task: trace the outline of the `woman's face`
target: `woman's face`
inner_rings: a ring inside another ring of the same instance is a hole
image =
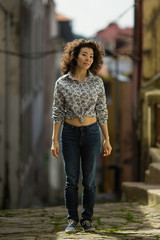
[[[91,48],[86,47],[82,47],[80,50],[79,54],[76,60],[77,60],[77,66],[82,69],[85,69],[86,70],[90,68],[93,62],[94,54],[93,49]]]

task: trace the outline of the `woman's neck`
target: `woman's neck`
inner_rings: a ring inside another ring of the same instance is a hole
[[[73,75],[74,79],[75,78],[80,82],[82,82],[87,76],[88,75],[87,70],[81,69],[83,70],[77,69],[76,69]]]

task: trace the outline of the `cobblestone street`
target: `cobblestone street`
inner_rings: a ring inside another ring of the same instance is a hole
[[[37,209],[29,209],[7,210],[0,210],[0,240],[35,240],[70,239],[79,239],[77,240],[86,239],[93,239],[97,240],[106,239],[116,240],[117,239],[128,240],[132,239],[137,240],[145,239],[144,240],[150,239],[151,240],[156,239],[160,239],[160,206],[156,206],[152,207],[150,206],[140,205],[136,203],[106,203],[104,204],[96,204],[94,216],[93,220],[93,224],[96,229],[96,233],[87,233],[83,232],[81,227],[82,226],[78,225],[76,234],[66,234],[64,230],[67,224],[66,217],[67,212],[64,206],[53,207]]]

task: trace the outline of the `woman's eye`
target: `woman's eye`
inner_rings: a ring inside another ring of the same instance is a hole
[[[87,56],[87,54],[83,53],[82,56]],[[90,56],[90,58],[93,58],[93,56]]]

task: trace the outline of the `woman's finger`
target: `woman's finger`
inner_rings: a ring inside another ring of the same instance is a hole
[[[112,147],[111,149],[111,147],[107,147],[105,148],[104,149],[104,155],[102,156],[107,156],[111,154]]]
[[[54,156],[57,158],[59,158],[59,154],[58,156],[59,153],[55,148],[54,152]]]
[[[103,155],[104,157],[108,156],[108,152],[106,151],[105,150]]]

